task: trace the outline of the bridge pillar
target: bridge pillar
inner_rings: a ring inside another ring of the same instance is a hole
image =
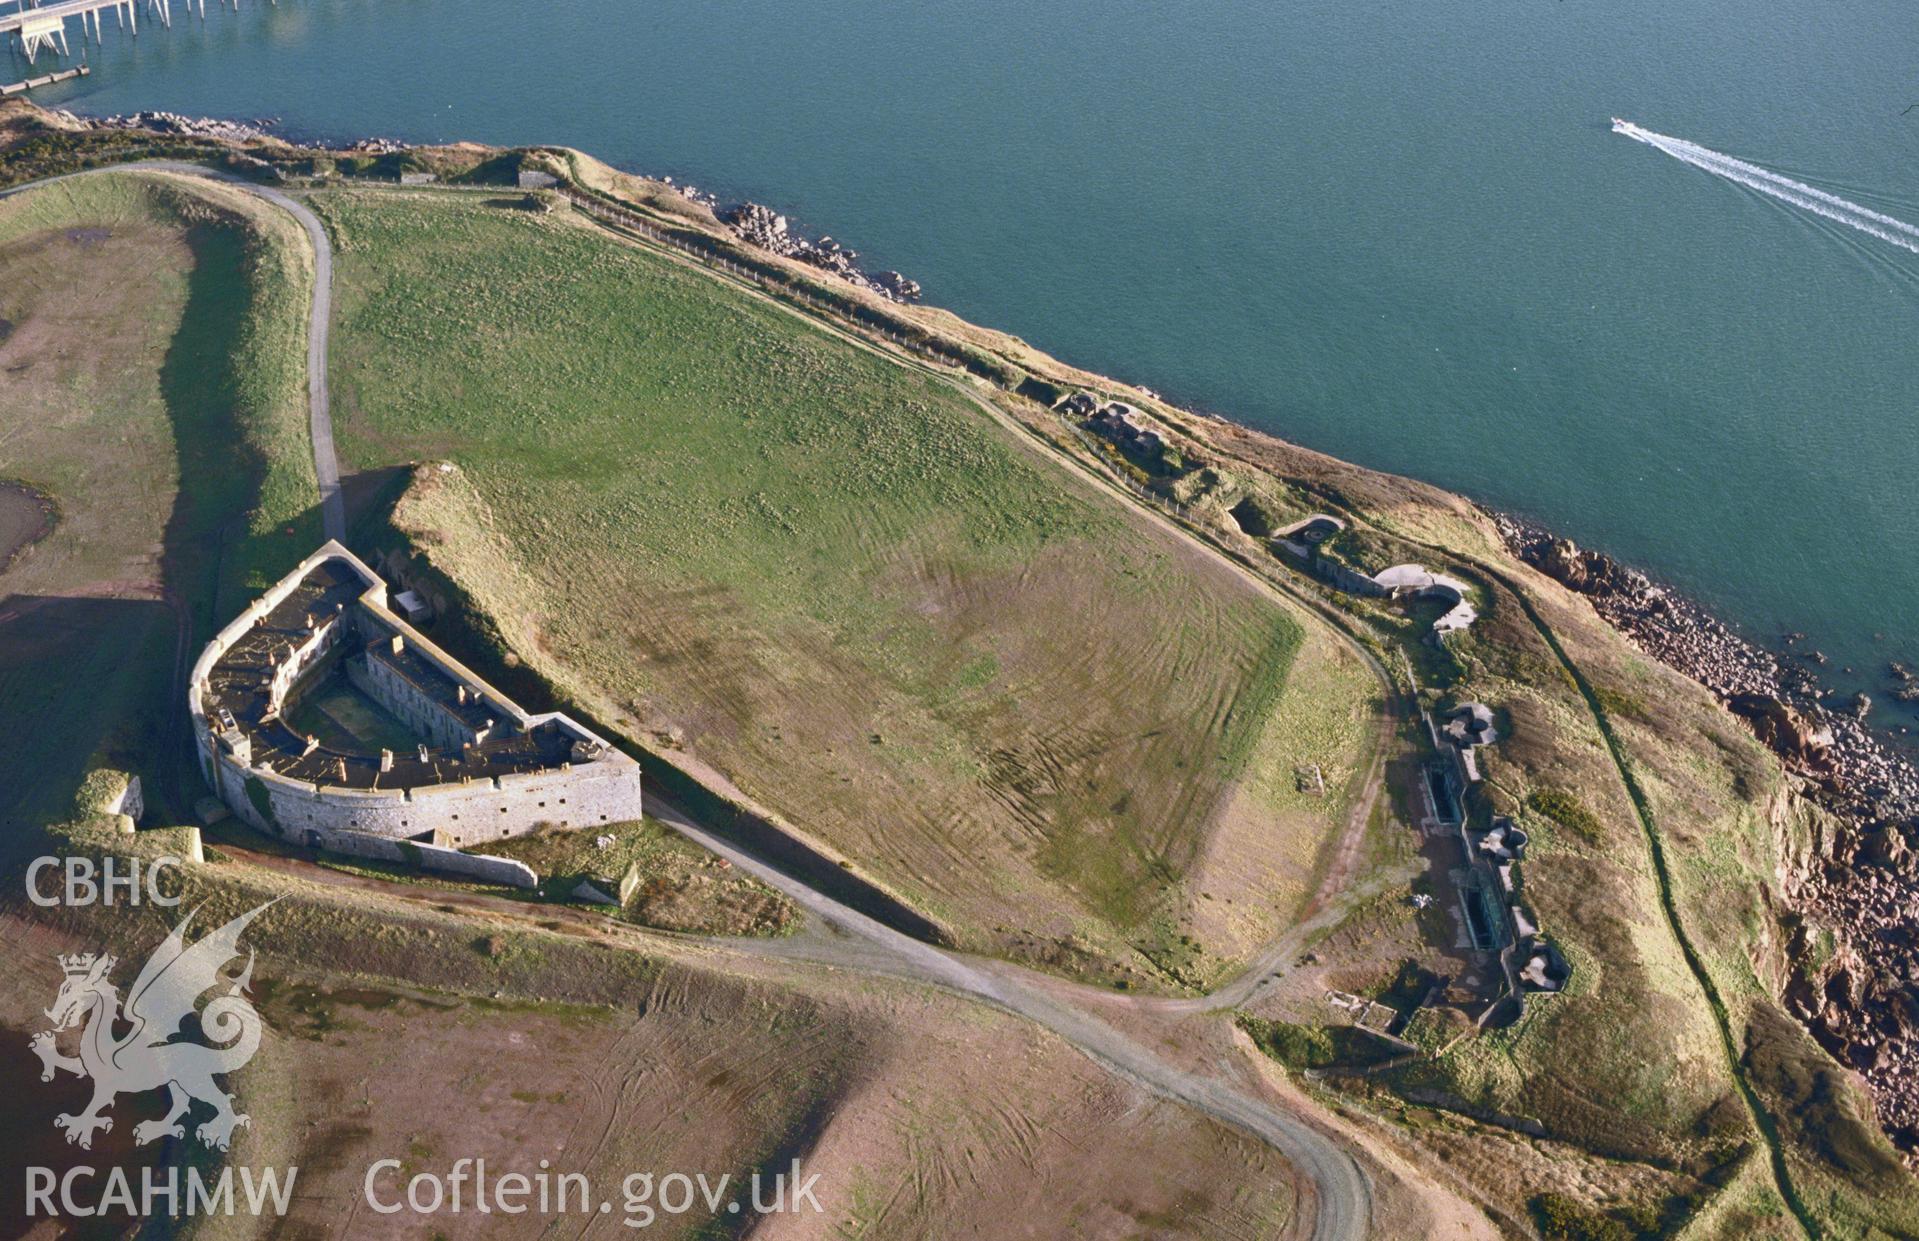
[[[44,47],[57,47],[62,55],[70,55],[64,28],[64,19],[54,16],[32,18],[22,23],[18,29],[22,51],[30,63],[37,61],[38,52]]]

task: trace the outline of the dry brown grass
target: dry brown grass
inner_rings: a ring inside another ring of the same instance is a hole
[[[41,209],[29,220],[10,202],[3,217],[14,227],[0,230],[0,315],[15,326],[0,348],[0,404],[10,412],[0,432],[0,472],[27,478],[58,501],[63,519],[53,535],[7,572],[3,585],[13,593],[49,594],[76,591],[156,599],[161,592],[160,547],[178,478],[156,356],[166,348],[184,313],[192,254],[183,230],[128,199],[75,206],[68,214]],[[69,228],[50,227],[62,213],[75,222]]]
[[[614,1212],[572,1220],[588,1236],[625,1236],[622,1181],[633,1173],[744,1176],[787,1169],[795,1157],[817,1184],[824,1215],[766,1221],[755,1235],[1067,1235],[1091,1226],[1098,1234],[1247,1239],[1275,1235],[1293,1209],[1291,1174],[1271,1149],[1188,1110],[1129,1088],[1064,1044],[1020,1020],[907,985],[873,982],[854,988],[821,972],[660,945],[657,957],[452,917],[255,874],[246,883],[291,897],[262,918],[255,998],[270,1027],[260,1053],[231,1083],[254,1122],[234,1151],[239,1164],[300,1168],[290,1228],[317,1236],[523,1235],[538,1217],[378,1215],[360,1197],[367,1167],[380,1158],[403,1162],[392,1192],[416,1171],[447,1175],[458,1158],[485,1159],[490,1173],[584,1172]],[[163,919],[104,917],[54,927],[0,916],[0,947],[25,967],[0,980],[0,1028],[12,1038],[44,1026],[39,1014],[60,978],[53,954],[98,946],[103,925],[130,962],[164,930]],[[53,1085],[19,1082],[18,1134],[36,1134],[85,1087],[66,1076]],[[658,1219],[647,1235],[709,1235],[739,1222],[703,1211]],[[383,917],[405,958],[351,949],[357,923]],[[309,963],[324,942],[341,968],[406,960],[406,976],[319,970]],[[102,1166],[133,1160],[132,1151],[77,1152],[56,1142],[44,1151],[55,1167],[80,1157]],[[127,1096],[114,1108],[122,1134],[164,1101]],[[251,1219],[210,1220],[208,1236],[253,1236]]]
[[[303,417],[305,244],[292,222],[234,190],[148,174],[118,174],[58,183],[0,201],[0,315],[14,326],[0,346],[0,477],[22,479],[57,505],[60,524],[0,575],[0,698],[21,739],[0,758],[0,823],[33,824],[64,803],[86,765],[102,753],[146,774],[152,799],[169,787],[154,774],[175,757],[155,741],[178,723],[167,694],[177,638],[250,588],[249,576],[312,539],[318,526],[303,515],[315,498]]]

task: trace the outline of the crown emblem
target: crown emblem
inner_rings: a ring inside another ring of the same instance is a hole
[[[70,955],[60,954],[57,961],[68,976],[79,976],[91,973],[100,959],[94,952]],[[107,962],[110,966],[112,958],[107,958]]]

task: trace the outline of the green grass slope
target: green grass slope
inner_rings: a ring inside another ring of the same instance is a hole
[[[1012,950],[1018,933],[1091,961],[1135,960],[1128,943],[1157,944],[1197,898],[1182,882],[1282,698],[1302,631],[1296,617],[1178,540],[1152,530],[1023,449],[943,381],[879,356],[705,273],[598,233],[568,216],[523,212],[517,198],[352,191],[319,197],[340,253],[335,372],[344,452],[360,468],[447,457],[457,469],[430,472],[395,514],[415,544],[495,618],[509,648],[612,726],[679,746],[956,929],[966,943]],[[1303,839],[1268,842],[1312,856],[1325,820]],[[1357,704],[1329,695],[1319,710],[1350,717]],[[1275,928],[1291,910],[1271,907],[1261,921]]]

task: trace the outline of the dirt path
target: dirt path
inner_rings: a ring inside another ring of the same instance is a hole
[[[698,941],[712,948],[762,958],[806,963],[931,985],[999,1008],[1044,1026],[1103,1067],[1144,1090],[1187,1105],[1266,1142],[1290,1162],[1312,1189],[1300,1206],[1298,1234],[1316,1241],[1367,1236],[1372,1216],[1372,1186],[1365,1172],[1342,1145],[1294,1114],[1223,1078],[1177,1065],[1054,990],[1051,981],[1004,963],[980,961],[912,939],[832,900],[709,833],[672,804],[649,797],[646,812],[772,886],[814,916],[810,931],[787,939],[707,939]],[[304,860],[221,842],[214,846],[244,862],[329,886],[375,891],[384,895],[566,929],[630,949],[644,949],[647,932],[612,923],[603,915],[575,909],[341,872]]]
[[[321,507],[324,536],[344,542],[346,535],[345,514],[331,420],[328,375],[333,254],[325,229],[318,217],[306,205],[279,191],[189,165],[155,165],[172,171],[208,176],[250,192],[290,213],[302,226],[314,250],[315,270],[308,328],[307,366],[310,434]]]

